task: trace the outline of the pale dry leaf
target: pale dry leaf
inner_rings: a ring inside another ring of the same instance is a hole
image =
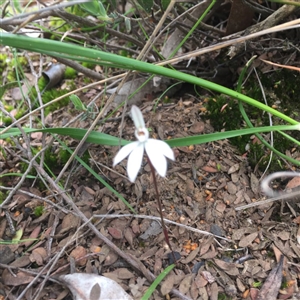
[[[190,292],[190,296],[191,294],[192,299],[198,299],[198,288],[194,280],[191,285]]]
[[[162,228],[160,224],[156,221],[152,221],[149,228],[139,237],[145,240],[149,239],[151,236],[155,236],[159,234],[162,230]]]
[[[201,121],[202,122],[195,122],[190,128],[190,132],[194,134],[198,134],[203,132],[204,131],[204,127],[205,123]]]
[[[215,282],[215,278],[210,272],[206,271],[202,271],[201,273],[204,278],[211,284],[211,283]]]
[[[18,258],[11,263],[10,266],[16,267],[20,268],[28,266],[28,265],[32,263],[31,262],[29,256],[29,255],[24,254],[24,255]],[[2,261],[1,263],[3,263]]]
[[[276,259],[277,262],[279,263],[282,256],[283,255],[281,251],[273,244],[272,246]],[[287,263],[286,257],[285,259],[284,257],[283,266],[285,267]]]
[[[257,231],[257,229],[249,227],[244,227],[234,230],[233,231],[232,238],[233,240],[237,240],[237,241],[241,240],[242,237],[247,234],[250,234]]]
[[[140,256],[140,260],[145,260],[149,258],[150,257],[154,256],[158,250],[158,247],[156,246],[154,247],[153,247],[148,250]]]
[[[207,289],[204,287],[200,287],[199,290],[199,297],[200,295],[199,299],[204,300],[209,300],[209,295],[208,297]]]
[[[131,105],[132,104],[137,104],[137,105],[142,102],[144,98],[148,96],[152,96],[153,94],[158,93],[164,91],[167,87],[167,85],[165,85],[171,81],[169,79],[165,80],[163,80],[163,84],[159,85],[160,86],[155,87],[152,80],[146,82],[148,78],[142,77],[141,78],[137,78],[129,81],[122,85],[115,97],[114,100],[115,103],[119,104],[123,102],[129,98],[127,97],[135,92],[135,93],[129,100]],[[109,95],[116,92],[118,88],[111,88],[113,89],[109,89],[106,91]]]
[[[61,275],[59,278],[64,284],[68,286],[73,295],[73,300],[113,300],[117,299],[128,300],[134,300],[131,296],[125,292],[123,288],[116,282],[106,277],[94,274],[74,273],[67,275]]]

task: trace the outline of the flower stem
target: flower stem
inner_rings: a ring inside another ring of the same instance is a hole
[[[160,199],[160,195],[159,195],[157,183],[155,174],[155,170],[148,156],[147,154],[147,160],[149,164],[153,178],[154,187],[155,189],[158,207],[161,220],[162,227],[165,239],[166,242],[170,250],[171,250],[174,262],[175,264],[177,260],[176,261],[175,255],[171,246],[169,239],[168,231],[165,224],[163,217],[162,209],[162,205]]]

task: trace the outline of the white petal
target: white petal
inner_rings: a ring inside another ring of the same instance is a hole
[[[136,128],[137,129],[141,128],[145,128],[145,124],[142,113],[138,107],[134,105],[133,105],[131,109],[131,116]]]
[[[144,144],[142,143],[138,143],[137,141],[138,144],[129,156],[127,166],[127,173],[130,181],[133,182],[134,182],[140,169],[144,152]]]
[[[149,138],[148,143],[150,140],[151,145],[152,144],[156,146],[151,146],[156,149],[157,152],[159,152],[168,158],[172,160],[176,160],[175,159],[174,153],[172,149],[166,142],[160,140],[150,139]]]
[[[153,166],[156,170],[159,175],[163,177],[167,176],[166,175],[167,167],[167,161],[165,157],[162,153],[158,147],[157,140],[149,139],[145,144],[145,148],[148,156]]]
[[[114,158],[113,162],[113,166],[114,166],[120,162],[128,156],[133,150],[133,149],[137,147],[139,142],[135,141],[135,142],[130,143],[122,147]]]

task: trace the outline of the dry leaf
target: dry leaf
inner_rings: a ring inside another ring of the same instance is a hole
[[[123,235],[122,231],[116,228],[110,227],[107,228],[107,229],[111,236],[115,239],[122,239],[123,237]]]
[[[226,272],[228,274],[233,276],[237,276],[239,273],[239,272],[235,263],[229,263],[222,260],[217,259],[213,259],[213,260],[218,267],[222,270]]]
[[[124,232],[124,236],[127,241],[130,245],[132,248],[133,244],[133,239],[135,238],[135,234],[133,232],[131,228],[127,227]]]
[[[202,271],[201,273],[204,278],[211,284],[211,283],[215,282],[215,278],[210,272],[206,271]]]
[[[165,279],[162,284],[161,287],[161,292],[163,296],[164,296],[170,293],[170,292],[174,286],[175,280],[175,274],[169,274]]]
[[[86,264],[87,260],[87,258],[82,258],[86,256],[87,252],[87,251],[84,247],[80,246],[78,246],[70,253],[70,257],[72,257],[76,260],[76,264],[78,264],[80,266],[84,266]]]
[[[277,297],[282,281],[282,276],[283,264],[284,256],[282,255],[278,264],[275,268],[272,269],[261,289],[256,300],[272,300],[277,299]]]
[[[258,232],[253,232],[255,233],[252,233],[242,238],[239,243],[239,247],[243,248],[249,246],[254,240],[258,235]]]
[[[74,273],[73,274],[65,275],[60,276],[59,279],[65,284],[66,284],[71,291],[75,300],[113,300],[117,299],[128,300],[134,300],[131,296],[125,292],[123,288],[116,282],[106,277],[94,274]]]
[[[22,272],[17,272],[14,277],[11,272],[10,272],[6,269],[5,268],[2,274],[2,278],[4,285],[11,286],[17,286],[27,284],[31,282],[34,278],[34,277]]]
[[[229,168],[228,173],[229,175],[236,172],[240,169],[240,166],[238,162],[237,164],[235,164]]]
[[[68,231],[73,228],[77,228],[80,222],[80,218],[76,216],[73,214],[70,213],[64,216],[61,226],[61,231],[60,229],[59,234],[62,234]]]
[[[29,257],[29,258],[31,262],[35,262],[40,266],[42,266],[44,261],[47,257],[47,253],[45,249],[41,247],[34,249]]]
[[[113,251],[110,251],[106,257],[104,262],[104,266],[109,266],[113,264],[117,261],[119,257],[118,254]]]
[[[120,268],[115,270],[114,269],[113,273],[116,274],[119,279],[127,279],[134,278],[135,276],[134,274],[127,269],[125,268]]]
[[[140,238],[145,240],[149,239],[149,237],[158,235],[161,231],[162,233],[162,228],[160,224],[156,221],[152,221],[150,225],[146,231],[141,235],[140,234]]]
[[[200,248],[198,247],[190,253],[186,258],[181,260],[182,263],[187,264],[194,260],[197,255],[198,255]]]
[[[252,190],[255,195],[258,195],[260,191],[260,184],[258,178],[252,173],[251,172],[250,181],[250,185]]]
[[[35,239],[39,236],[41,229],[41,225],[38,225],[38,226],[34,228],[29,237],[29,239]],[[27,247],[28,247],[33,243],[35,242],[32,240],[30,241],[28,241],[24,242],[24,246]]]
[[[195,275],[193,274],[187,274],[189,275],[185,276],[181,283],[180,282],[179,291],[184,294],[185,294],[189,291],[191,284],[191,283]]]

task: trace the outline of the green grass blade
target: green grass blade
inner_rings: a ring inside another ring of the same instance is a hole
[[[222,132],[218,132],[209,134],[192,136],[167,140],[166,141],[171,147],[175,147],[186,146],[205,143],[229,138],[257,133],[274,131],[295,130],[300,130],[300,123],[297,125],[281,125],[261,127],[251,128],[242,129]],[[25,133],[40,132],[45,132],[69,136],[80,141],[87,131],[86,129],[68,128],[60,128],[38,129],[34,129],[24,128]],[[87,142],[103,145],[118,146],[119,144],[119,138],[111,136],[110,135],[94,131],[92,131],[88,137]],[[11,128],[1,136],[2,139],[7,138],[10,136],[16,136],[21,134],[18,128]],[[129,143],[129,141],[121,140],[121,145],[125,145]]]
[[[222,132],[218,132],[209,134],[192,136],[167,140],[165,141],[172,147],[177,147],[201,144],[214,141],[245,135],[253,134],[257,133],[274,131],[295,130],[300,130],[300,123],[297,125],[281,125],[251,128],[248,128],[236,130]],[[40,132],[45,132],[69,136],[80,141],[87,131],[86,129],[68,128],[60,128],[38,129],[34,129],[24,128],[25,133]],[[120,141],[118,137],[114,137],[100,132],[92,131],[88,137],[87,142],[103,145],[118,146]],[[16,128],[11,128],[1,136],[2,139],[7,138],[10,136],[16,136],[22,133]],[[129,141],[121,140],[120,144],[125,145],[129,143]],[[300,145],[300,142],[296,142]]]
[[[170,272],[175,266],[173,263],[172,265],[168,266],[163,272],[158,275],[158,276],[147,290],[141,299],[142,300],[148,300],[153,293],[156,289],[157,287],[162,281]]]
[[[5,174],[0,174],[0,178],[6,177],[8,176],[17,177],[21,177],[24,175],[20,173],[3,173]],[[35,179],[36,177],[37,176],[30,175],[26,175],[25,178],[30,179]]]
[[[73,60],[92,59],[95,64],[105,65],[110,64],[116,64],[121,68],[135,70],[147,73],[155,74],[176,79],[194,84],[210,90],[225,94],[253,106],[270,113],[282,119],[291,124],[297,124],[297,121],[260,102],[242,94],[230,89],[211,82],[194,76],[160,66],[155,65],[148,63],[125,57],[114,54],[93,49],[85,48],[81,46],[57,41],[42,39],[31,38],[29,37],[6,33],[2,33],[0,37],[0,44],[18,48],[26,50],[33,51],[59,57],[65,54],[70,56]]]
[[[300,130],[300,124],[298,125],[284,125],[270,126],[253,128],[249,128],[229,131],[215,133],[202,135],[192,136],[182,138],[178,138],[169,140],[166,140],[166,144],[167,143],[172,147],[186,146],[205,143],[219,140],[226,139],[243,135],[265,132],[284,130]]]
[[[65,136],[69,136],[77,140],[81,140],[87,131],[86,129],[74,128],[57,128],[37,129],[23,128],[25,133],[42,132],[48,133],[59,134]],[[122,146],[128,144],[129,142],[125,140],[121,140],[117,137],[116,137],[96,131],[92,131],[86,140],[86,142],[102,145],[117,146],[121,145]],[[10,128],[8,131],[2,134],[0,133],[0,138],[3,139],[7,138],[11,136],[16,136],[20,135],[19,129],[15,128]]]

